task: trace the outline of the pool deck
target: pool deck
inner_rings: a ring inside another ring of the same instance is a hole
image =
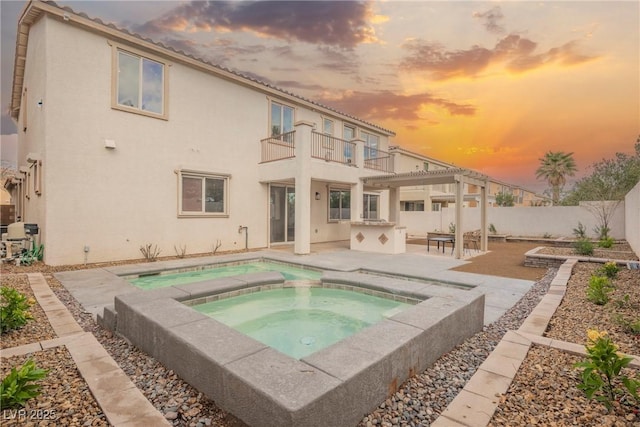
[[[485,325],[494,322],[518,301],[533,285],[533,281],[476,274],[449,270],[468,262],[439,254],[427,253],[424,245],[407,245],[407,253],[392,255],[353,251],[340,245],[326,246],[318,245],[316,251],[309,255],[296,255],[291,252],[289,247],[233,254],[171,260],[56,273],[55,276],[94,317],[102,313],[105,307],[112,305],[116,295],[137,291],[138,289],[119,276],[152,272],[169,269],[186,269],[206,264],[221,263],[261,258],[325,269],[346,272],[363,269],[430,280],[474,286],[485,294]]]

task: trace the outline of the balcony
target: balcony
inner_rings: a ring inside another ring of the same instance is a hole
[[[311,147],[310,154],[312,158],[340,164],[351,167],[358,167],[358,143],[363,144],[363,141],[348,141],[318,132],[311,131]],[[261,163],[265,163],[292,158],[296,157],[296,130],[266,138],[261,140]],[[393,160],[388,152],[365,146],[363,152],[364,156],[363,167],[367,169],[390,173],[393,172]]]

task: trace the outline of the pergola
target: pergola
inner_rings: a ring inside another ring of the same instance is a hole
[[[488,176],[468,169],[460,168],[452,168],[430,171],[418,171],[388,175],[384,175],[362,178],[363,184],[367,186],[381,188],[390,190],[390,206],[389,221],[399,223],[400,199],[399,188],[409,186],[420,186],[456,183],[455,200],[455,217],[456,221],[455,242],[463,242],[463,207],[464,183],[475,185],[480,188],[481,198],[480,206],[481,210],[481,229],[480,249],[485,252],[487,248],[487,194]],[[457,259],[463,258],[463,245],[456,243],[454,252]]]

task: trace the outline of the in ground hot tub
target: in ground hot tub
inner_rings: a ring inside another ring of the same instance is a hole
[[[436,287],[432,284],[407,281],[384,280],[367,275],[343,275],[339,278],[324,274],[320,284],[324,287],[360,292],[406,303],[413,299],[416,303],[329,346],[297,359],[250,337],[196,310],[192,306],[253,292],[266,291],[291,285],[279,272],[264,272],[120,295],[115,298],[114,311],[117,315],[117,331],[221,406],[252,426],[300,426],[355,425],[392,393],[409,377],[424,370],[442,354],[483,328],[484,296],[479,290]]]

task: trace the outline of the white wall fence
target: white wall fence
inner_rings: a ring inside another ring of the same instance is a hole
[[[640,182],[625,196],[625,219],[626,223],[625,232],[627,242],[630,244],[636,254],[640,257]]]
[[[589,237],[597,237],[594,229],[600,225],[599,219],[587,205],[578,206],[526,207],[487,207],[488,224],[494,224],[497,233],[515,236],[542,237],[546,234],[556,237],[573,237],[573,229],[578,227],[579,222],[583,224]],[[455,223],[455,208],[444,208],[438,212],[414,212],[402,211],[400,217],[400,225],[407,227],[407,234],[424,236],[428,232],[439,230],[449,232],[449,224]],[[625,202],[606,202],[613,210],[609,225],[611,238],[630,240],[628,230],[625,238]],[[630,213],[627,207],[627,227],[633,230],[636,241],[635,252],[640,245],[640,238],[638,221],[640,208],[640,188],[636,187],[635,204],[634,211]],[[480,208],[463,208],[463,230],[468,231],[480,229]],[[630,218],[635,218],[635,224],[628,223]]]

